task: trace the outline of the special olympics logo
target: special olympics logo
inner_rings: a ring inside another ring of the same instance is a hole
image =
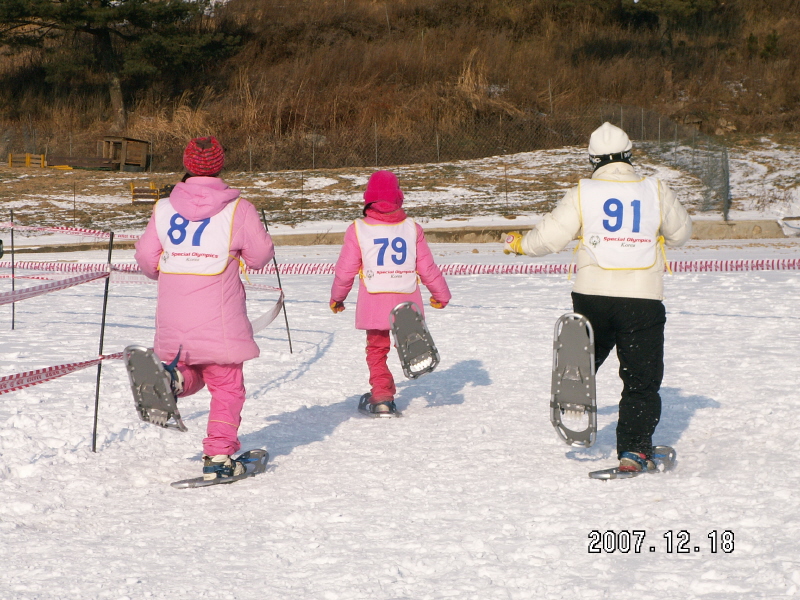
[[[371,270],[367,270],[365,274],[366,279],[370,279],[374,277],[374,272]]]
[[[599,245],[600,241],[601,241],[599,236],[597,235],[592,235],[589,240],[589,244],[594,248],[595,248]]]
[[[170,255],[169,251],[163,251],[162,256],[162,260],[165,262],[169,259]]]

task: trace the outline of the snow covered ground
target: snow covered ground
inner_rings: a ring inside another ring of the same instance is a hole
[[[594,599],[679,600],[800,596],[800,472],[796,466],[800,322],[796,309],[800,279],[798,271],[675,274],[666,278],[667,323],[663,415],[655,441],[677,448],[679,463],[673,473],[608,483],[588,479],[587,471],[613,466],[619,378],[613,356],[598,373],[599,434],[592,449],[572,449],[557,440],[548,416],[553,324],[569,309],[571,283],[565,276],[451,276],[454,300],[444,311],[426,311],[443,359],[436,371],[415,381],[405,380],[393,355],[402,420],[374,420],[361,417],[354,406],[367,387],[363,332],[353,329],[354,294],[340,316],[327,309],[330,276],[283,276],[295,353],[290,355],[281,317],[257,337],[263,355],[245,365],[248,396],[241,433],[243,447],[266,447],[272,456],[268,473],[233,485],[195,490],[173,490],[170,481],[197,475],[209,395],[205,391],[180,402],[189,433],[162,430],[137,420],[121,360],[103,363],[96,453],[90,452],[96,367],[0,397],[0,598],[7,600],[75,599],[396,600]],[[16,304],[16,329],[10,330],[11,307],[0,307],[0,376],[96,357],[104,283],[90,283]],[[155,285],[111,284],[104,352],[152,341]],[[800,239],[692,243],[668,255],[673,260],[797,257]],[[504,257],[499,244],[479,245],[432,245],[439,263],[569,262],[570,250],[544,259]],[[334,247],[278,247],[278,262],[333,262],[339,249]],[[105,252],[40,256],[36,259],[105,261]],[[253,314],[275,301],[266,292],[249,298]],[[130,252],[118,252],[114,262],[133,260]],[[632,548],[621,553],[626,537],[631,532]],[[274,276],[253,279],[274,286]]]

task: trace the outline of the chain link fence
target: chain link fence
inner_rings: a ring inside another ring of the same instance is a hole
[[[288,132],[277,134],[241,131],[219,132],[226,145],[227,167],[245,172],[392,166],[449,162],[571,146],[586,147],[591,132],[606,121],[622,127],[635,143],[637,152],[642,151],[655,161],[696,177],[703,185],[702,211],[720,210],[727,221],[730,202],[728,151],[722,140],[702,134],[694,126],[676,122],[655,112],[631,106],[601,105],[576,113],[540,113],[504,110],[469,111],[470,117],[457,118],[444,114],[427,121],[397,124],[388,117],[360,127],[349,125],[317,130],[297,126]],[[21,126],[0,132],[0,148],[5,148],[7,158],[10,152],[46,153],[49,145],[50,152],[73,155],[72,133],[68,137],[68,147],[63,137],[38,135],[34,128]],[[163,142],[153,142],[154,153],[149,164],[149,171],[181,170],[182,140],[166,146]],[[96,140],[87,138],[78,152],[87,153]]]
[[[605,107],[601,112],[602,118],[619,126],[626,131],[631,139],[639,142],[637,146],[656,161],[697,177],[703,185],[704,197],[701,209],[707,211],[716,209],[721,211],[727,221],[730,204],[730,175],[727,145],[698,131],[695,127],[678,123],[654,112],[630,107]]]
[[[445,127],[422,122],[400,130],[378,120],[363,128],[346,127],[322,131],[307,131],[276,137],[254,135],[236,143],[229,152],[230,164],[249,171],[269,171],[361,167],[383,167],[410,164],[421,164],[473,159],[569,146],[587,146],[590,134],[606,120],[624,129],[637,147],[655,161],[697,177],[704,187],[703,211],[720,210],[727,221],[730,202],[728,152],[724,143],[702,133],[692,126],[679,123],[652,111],[620,105],[605,105],[577,114],[554,114],[489,115]]]

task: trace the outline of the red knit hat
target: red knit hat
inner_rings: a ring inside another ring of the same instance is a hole
[[[382,213],[386,213],[391,212],[401,207],[403,202],[404,196],[402,191],[399,186],[398,180],[394,173],[387,171],[377,171],[370,176],[363,198],[364,197],[365,204],[371,204],[371,208]]]
[[[187,171],[191,174],[197,176],[213,176],[218,174],[222,170],[225,161],[224,150],[219,141],[213,136],[193,138],[184,150],[183,163]]]

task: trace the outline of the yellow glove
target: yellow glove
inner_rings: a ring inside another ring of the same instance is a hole
[[[340,301],[336,301],[332,300],[330,302],[330,307],[332,311],[334,314],[339,313],[345,310],[344,302]]]
[[[443,309],[446,305],[447,307],[447,302],[441,302],[437,300],[433,297],[431,295],[430,300],[430,305],[434,308],[439,309]]]
[[[504,248],[503,250],[504,254],[509,254],[513,253],[517,255],[523,255],[524,253],[521,247],[521,243],[524,236],[518,232],[510,232],[505,236]]]

